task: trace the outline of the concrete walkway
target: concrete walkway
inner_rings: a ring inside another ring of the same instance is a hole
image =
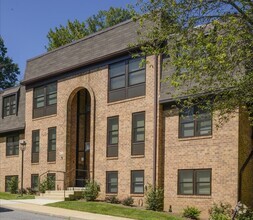
[[[52,203],[57,201],[48,200],[42,199],[30,199],[28,200],[0,200],[0,207],[6,207],[11,209],[15,209],[32,212],[41,214],[45,214],[50,216],[54,216],[63,217],[69,219],[74,219],[93,220],[129,220],[129,218],[116,217],[112,216],[97,214],[90,213],[71,210],[59,208],[44,206],[46,204]]]

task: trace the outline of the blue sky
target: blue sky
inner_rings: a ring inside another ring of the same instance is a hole
[[[19,79],[22,79],[25,71],[26,60],[46,52],[45,45],[46,47],[48,41],[46,36],[50,28],[58,27],[60,24],[65,25],[68,19],[72,21],[76,19],[83,21],[90,16],[97,13],[100,10],[107,10],[110,6],[117,7],[125,7],[129,4],[135,4],[136,0],[0,0],[0,34],[3,38],[8,51],[8,56],[12,58],[14,62],[18,64],[21,72]]]

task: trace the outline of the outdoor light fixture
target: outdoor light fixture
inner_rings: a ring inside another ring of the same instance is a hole
[[[25,140],[21,141],[20,142],[20,149],[22,153],[22,157],[21,168],[21,196],[23,196],[23,178],[24,164],[24,152],[26,148],[26,144]]]

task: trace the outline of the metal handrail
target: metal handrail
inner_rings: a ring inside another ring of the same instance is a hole
[[[59,181],[63,181],[64,198],[65,201],[65,199],[66,178],[67,174],[68,174],[74,171],[81,171],[88,172],[88,170],[87,170],[72,168],[72,169],[66,172],[66,171],[50,170],[47,171],[39,175],[39,183],[38,183],[40,187],[41,177],[45,175],[45,174],[52,173],[63,173],[64,177],[64,179],[62,180],[56,180]]]
[[[64,188],[63,186],[64,194],[64,201],[65,199],[65,186],[66,172],[64,171],[50,170],[47,171],[39,175],[39,183],[38,183],[40,187],[40,183],[41,177],[45,175],[45,174],[52,173],[63,173],[64,177],[63,180],[56,180],[59,181],[63,181]]]

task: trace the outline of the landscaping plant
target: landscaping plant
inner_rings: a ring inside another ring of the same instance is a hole
[[[215,203],[213,205],[209,211],[210,218],[208,219],[213,220],[230,220],[231,218],[232,212],[232,208],[230,204],[226,203],[224,203],[220,202],[219,204]]]
[[[147,206],[146,209],[149,210],[158,211],[162,211],[163,209],[164,194],[164,190],[158,187],[154,187],[150,185],[149,185],[145,195],[146,197],[146,202]]]
[[[122,204],[126,206],[132,206],[134,202],[133,198],[129,196],[130,197],[126,197],[126,198],[122,200]]]
[[[188,207],[184,209],[183,213],[183,217],[193,219],[199,219],[199,218],[201,211],[195,207],[190,207],[186,206]]]
[[[18,192],[18,178],[16,177],[12,177],[10,181],[7,181],[8,188],[9,188],[11,193],[13,194],[17,194]]]
[[[118,200],[117,196],[113,195],[114,196],[109,196],[105,198],[105,201],[109,203],[116,204],[120,204],[121,203],[119,199]]]
[[[100,187],[98,183],[95,181],[92,180],[87,183],[83,192],[84,199],[87,201],[94,201],[96,200],[98,196],[100,191]]]

